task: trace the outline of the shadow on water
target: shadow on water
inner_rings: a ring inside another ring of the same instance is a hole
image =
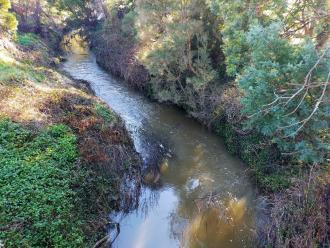
[[[140,94],[130,89],[109,75],[100,68],[92,55],[71,55],[62,67],[74,78],[88,81],[97,95],[111,106],[125,121],[126,126],[132,136],[136,150],[140,153],[145,163],[144,174],[144,184],[137,209],[127,214],[117,213],[110,216],[113,220],[120,222],[120,234],[113,246],[123,248],[184,247],[255,247],[256,191],[251,183],[244,173],[246,169],[240,161],[228,154],[221,140],[190,118],[183,112],[174,107],[162,105],[150,101]]]

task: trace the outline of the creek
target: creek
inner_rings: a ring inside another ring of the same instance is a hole
[[[217,248],[222,247],[226,248],[255,247],[257,193],[246,172],[247,168],[240,160],[232,156],[227,152],[221,139],[191,118],[183,111],[175,107],[153,102],[138,92],[131,89],[124,83],[110,75],[98,66],[93,55],[81,55],[73,54],[68,56],[68,60],[63,64],[64,70],[74,78],[88,81],[95,94],[108,104],[114,111],[120,115],[132,137],[136,149],[141,155],[146,166],[154,158],[159,150],[166,149],[167,156],[162,160],[157,178],[147,175],[143,184],[139,201],[139,207],[134,211],[127,213],[112,213],[110,218],[120,223],[120,233],[113,246],[120,248],[143,248],[198,247]]]

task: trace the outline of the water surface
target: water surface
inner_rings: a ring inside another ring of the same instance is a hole
[[[155,139],[165,143],[171,150],[173,155],[161,171],[161,184],[157,187],[143,186],[139,207],[136,211],[127,214],[117,213],[110,217],[120,222],[120,234],[114,243],[114,247],[123,248],[158,248],[181,247],[223,247],[227,248],[254,247],[255,211],[255,190],[245,173],[246,168],[239,160],[228,153],[220,139],[177,108],[152,102],[140,94],[130,89],[123,83],[112,77],[97,65],[92,55],[70,55],[63,68],[76,79],[83,79],[89,82],[96,94],[124,119],[127,128],[131,134],[136,148],[146,162],[154,151],[151,147],[156,144]],[[208,208],[202,207],[215,196],[219,196],[218,208],[211,204]]]

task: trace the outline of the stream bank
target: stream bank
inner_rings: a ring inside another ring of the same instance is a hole
[[[0,93],[2,97],[0,101],[0,125],[1,169],[0,178],[1,190],[0,208],[1,212],[0,223],[0,243],[8,247],[90,247],[105,234],[109,224],[108,213],[115,211],[128,211],[135,208],[140,194],[141,178],[141,159],[134,149],[132,141],[121,118],[106,104],[96,97],[85,82],[72,80],[60,73],[56,65],[59,60],[45,42],[36,35],[20,33],[24,36],[24,44],[4,36],[0,38]]]

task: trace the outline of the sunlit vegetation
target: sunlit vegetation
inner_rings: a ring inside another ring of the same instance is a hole
[[[42,37],[45,33],[30,29],[26,32],[19,28],[19,32],[0,32],[0,185],[0,213],[0,244],[6,247],[91,247],[104,232],[107,224],[107,214],[113,210],[129,209],[138,191],[133,189],[125,195],[125,200],[121,198],[123,191],[127,191],[139,183],[139,158],[133,149],[131,141],[121,121],[115,113],[95,97],[86,86],[72,81],[55,70],[59,61],[54,50],[61,44],[54,45],[57,41],[48,42],[50,37]],[[34,27],[35,23],[30,22],[26,27]],[[120,181],[127,176],[134,179]],[[47,22],[42,24],[44,29],[48,27]],[[25,7],[30,8],[33,4]]]
[[[77,156],[76,139],[67,127],[60,125],[52,126],[36,134],[25,128],[3,118],[0,122],[1,139],[0,137],[1,156],[0,191],[1,195],[0,206],[1,240],[5,240],[6,247],[27,247],[60,246],[81,247],[84,239],[80,220],[74,209],[75,193],[71,187],[76,184],[79,177],[75,172],[75,161]]]
[[[32,48],[40,43],[40,39],[36,34],[32,33],[24,33],[20,34],[21,33],[17,34],[17,43],[22,46],[28,48]]]
[[[91,43],[100,64],[114,74],[122,77],[136,87],[142,89],[150,96],[160,101],[174,103],[184,108],[199,120],[214,128],[225,140],[229,151],[238,156],[249,165],[257,184],[267,191],[276,191],[290,186],[292,176],[298,174],[314,163],[325,164],[329,158],[329,111],[328,106],[329,96],[330,50],[327,45],[329,16],[325,9],[329,9],[328,2],[321,0],[308,2],[300,1],[166,1],[111,1],[103,6],[106,17],[91,36]]]
[[[0,116],[0,167],[1,198],[0,237],[8,247],[46,246],[51,247],[80,247],[87,242],[84,235],[90,236],[91,228],[81,228],[88,219],[75,207],[80,204],[93,213],[93,203],[100,204],[100,197],[110,204],[102,207],[104,212],[92,216],[100,220],[109,209],[124,207],[125,203],[116,200],[125,173],[138,174],[138,169],[134,165],[138,160],[131,147],[131,142],[116,114],[89,94],[87,88],[75,89],[69,80],[51,68],[60,62],[55,56],[72,36],[83,37],[79,42],[90,45],[100,64],[111,73],[121,77],[156,100],[177,105],[222,136],[230,153],[241,158],[249,167],[253,179],[265,193],[270,194],[272,221],[269,228],[268,245],[276,247],[326,247],[329,228],[324,220],[329,213],[325,211],[329,185],[330,123],[329,85],[330,81],[330,50],[329,46],[330,2],[325,0],[273,0],[234,0],[161,0],[51,0],[0,0]],[[99,174],[110,164],[110,183]],[[75,188],[78,177],[88,178],[87,182]],[[119,157],[121,144],[131,156]],[[92,236],[103,227],[92,221],[95,227]],[[82,169],[75,173],[78,160]],[[193,233],[203,234],[192,226]],[[204,224],[204,220],[197,218],[195,222]]]
[[[0,32],[12,32],[16,30],[17,26],[18,23],[14,14],[9,11],[9,10],[11,7],[11,1],[9,0],[1,0],[0,3]]]

